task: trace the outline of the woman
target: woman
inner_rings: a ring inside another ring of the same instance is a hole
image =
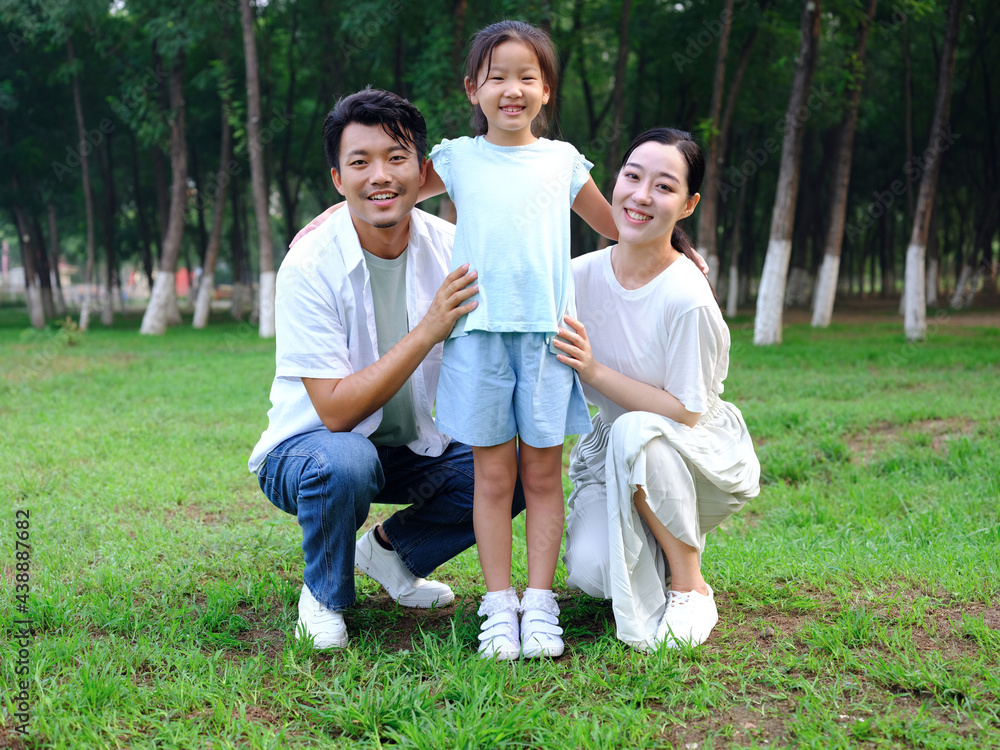
[[[759,493],[759,464],[740,410],[719,398],[728,369],[730,336],[710,286],[695,264],[690,240],[675,224],[693,213],[704,172],[703,153],[688,133],[659,127],[639,135],[628,149],[614,189],[612,207],[620,237],[618,245],[577,259],[573,264],[580,321],[568,316],[556,342],[560,360],[576,369],[589,400],[598,406],[592,433],[582,438],[572,452],[570,477],[573,482],[564,559],[570,585],[596,597],[612,599],[619,639],[640,650],[704,643],[718,619],[713,592],[700,573],[706,534]]]

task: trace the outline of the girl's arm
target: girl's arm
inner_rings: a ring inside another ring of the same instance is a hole
[[[559,338],[554,339],[555,346],[564,353],[556,356],[559,360],[576,370],[582,383],[586,384],[628,411],[647,411],[662,415],[689,427],[694,427],[702,414],[688,411],[680,401],[667,391],[631,378],[594,360],[585,327],[581,322],[567,315],[564,320],[573,330],[559,329]]]
[[[614,221],[610,204],[600,191],[592,177],[591,176],[578,193],[572,205],[573,211],[586,221],[588,225],[600,234],[614,241],[618,241],[618,231]]]
[[[428,160],[426,163],[426,177],[424,183],[418,192],[418,203],[426,199],[445,193],[446,189],[442,179],[435,171],[432,162]]]
[[[292,247],[304,236],[315,229],[328,219],[333,213],[345,205],[347,201],[342,201],[331,206],[314,218],[295,235],[289,246]]]

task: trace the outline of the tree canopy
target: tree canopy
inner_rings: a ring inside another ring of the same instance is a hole
[[[469,132],[469,107],[460,84],[468,42],[477,29],[502,17],[521,18],[550,32],[562,64],[549,135],[570,141],[591,159],[598,184],[609,191],[618,156],[632,137],[647,127],[667,125],[693,131],[706,146],[715,135],[725,146],[713,178],[718,197],[716,239],[720,276],[726,276],[735,236],[740,238],[738,295],[748,305],[762,270],[778,181],[782,136],[800,41],[801,0],[734,0],[731,18],[724,0],[565,0],[474,2],[465,0],[383,1],[256,0],[254,7],[261,101],[260,137],[276,268],[298,228],[336,199],[323,153],[321,122],[338,97],[368,85],[393,90],[417,104],[428,122],[430,143]],[[86,261],[86,221],[81,162],[85,151],[90,161],[100,285],[111,289],[124,267],[149,275],[161,256],[171,197],[170,128],[178,113],[170,98],[171,69],[182,65],[187,162],[185,219],[178,266],[191,270],[204,265],[217,185],[228,184],[217,281],[253,282],[260,254],[250,181],[247,86],[239,0],[198,0],[174,5],[137,0],[0,0],[0,235],[46,263],[57,235],[59,258],[81,267]],[[805,303],[823,258],[840,127],[856,87],[860,96],[844,223],[839,293],[898,297],[920,178],[932,152],[942,155],[927,252],[941,295],[954,293],[964,267],[995,294],[1000,156],[997,127],[1000,7],[990,0],[968,0],[962,5],[950,114],[943,137],[930,138],[948,4],[946,0],[883,0],[877,5],[863,59],[857,57],[858,26],[870,5],[862,0],[827,0],[822,3],[816,68],[797,122],[803,137],[786,303]],[[729,40],[720,100],[724,110],[733,91],[729,118],[713,116],[713,87],[721,37]],[[592,250],[598,239],[583,226],[575,226],[574,254]],[[220,156],[224,100],[233,134],[231,157]],[[80,141],[73,95],[74,73],[81,91],[84,136]]]

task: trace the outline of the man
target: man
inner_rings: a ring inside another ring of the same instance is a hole
[[[431,414],[440,368],[442,345],[458,318],[475,307],[476,273],[463,266],[448,274],[455,227],[413,207],[426,176],[426,124],[416,107],[392,93],[368,88],[340,100],[326,118],[323,133],[332,180],[348,207],[297,239],[278,272],[276,302],[276,371],[270,396],[269,424],[248,461],[265,495],[277,507],[296,516],[303,532],[304,582],[298,605],[297,637],[311,639],[315,648],[345,647],[348,637],[342,611],[354,602],[354,565],[376,580],[403,606],[424,608],[449,604],[455,596],[446,584],[424,579],[434,568],[475,543],[472,522],[473,470],[471,450],[438,431]],[[409,505],[356,541],[355,534],[366,520],[371,502]],[[513,513],[525,507],[520,492]]]

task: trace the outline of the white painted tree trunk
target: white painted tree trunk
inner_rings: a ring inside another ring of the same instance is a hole
[[[89,323],[91,299],[91,293],[90,286],[88,283],[85,287],[84,297],[81,305],[80,318],[78,327],[82,331],[87,331],[89,327]]]
[[[176,273],[171,273],[172,281],[167,291],[168,297],[166,311],[166,322],[168,326],[178,326],[182,324],[181,314],[179,308],[178,298],[176,290]]]
[[[714,289],[717,285],[719,277],[719,257],[714,247],[710,250],[701,245],[697,248],[697,252],[705,258],[709,268],[708,275],[708,280]]]
[[[54,293],[54,299],[56,314],[61,317],[67,315],[67,308],[63,291],[57,280],[54,273],[52,282]]]
[[[825,254],[819,273],[814,298],[812,327],[828,327],[831,321],[838,281],[840,259],[839,255]]]
[[[246,306],[246,302],[249,298],[250,291],[248,285],[238,282],[234,282],[232,291],[230,312],[232,317],[237,320],[242,320],[245,314]]]
[[[926,333],[925,274],[924,262],[926,246],[912,244],[908,247],[906,258],[903,296],[904,300],[904,330],[906,338],[911,341],[922,340]]]
[[[935,308],[938,304],[938,282],[939,262],[936,258],[932,258],[927,264],[926,299],[927,306]]]
[[[141,324],[140,333],[148,335],[163,335],[167,329],[170,307],[170,297],[173,290],[174,305],[176,306],[175,279],[175,274],[158,269],[154,279],[154,284],[149,303]]]
[[[275,307],[276,275],[274,271],[260,273],[259,286],[259,334],[261,338],[271,338],[275,336]]]
[[[42,305],[45,316],[49,319],[54,319],[56,316],[56,310],[52,287],[48,287],[40,286],[40,289]]]
[[[40,288],[34,284],[25,286],[26,301],[28,308],[31,325],[37,329],[43,329],[45,326],[45,319],[43,302]]]
[[[112,306],[112,292],[109,290],[105,298],[103,306],[102,304],[101,317],[102,325],[110,327],[109,326],[113,325],[114,316]]]
[[[765,345],[781,343],[784,291],[791,252],[791,240],[772,238],[769,241],[757,299],[757,310],[754,334],[754,344]]]
[[[737,312],[740,293],[739,286],[738,264],[732,263],[729,272],[726,308],[726,315],[731,318],[736,316]]]
[[[784,120],[784,132],[778,181],[763,272],[758,292],[754,336],[754,344],[769,345],[781,342],[783,307],[794,226],[795,211],[799,185],[803,137],[805,122],[802,118],[803,109],[808,114],[811,109],[808,96],[817,58],[821,13],[819,0],[804,0],[800,26],[800,44],[789,103]]]
[[[194,313],[193,328],[198,329],[202,329],[206,327],[208,321],[210,310],[212,297],[214,292],[214,274],[206,272],[201,275]]]
[[[968,263],[964,263],[953,294],[950,301],[950,308],[957,310],[968,308],[971,304],[974,294],[974,289],[972,288],[973,270],[972,266]]]
[[[786,293],[785,306],[803,306],[808,304],[811,295],[812,281],[811,276],[807,270],[799,267],[791,268]]]

